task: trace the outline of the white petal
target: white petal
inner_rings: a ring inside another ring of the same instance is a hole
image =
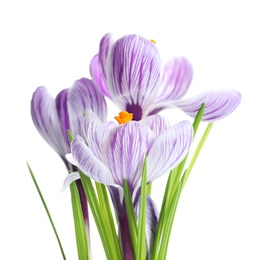
[[[68,161],[73,165],[77,166],[77,162],[76,161],[73,157],[71,153],[67,154],[65,156]]]
[[[148,127],[138,122],[133,121],[126,124],[118,126],[112,130],[107,139],[103,148],[102,153],[102,160],[108,167],[113,174],[114,182],[122,186],[125,179],[128,183],[131,190],[136,186],[140,179],[142,171],[144,155],[148,152],[149,147],[151,146],[153,140],[153,136],[152,132]]]
[[[84,119],[84,136],[87,143],[89,147],[97,158],[100,158],[102,146],[105,140],[108,135],[110,130],[102,122],[97,116],[96,114],[90,111],[87,111],[87,112]]]
[[[69,174],[68,174],[64,181],[62,188],[61,187],[60,192],[62,192],[66,190],[72,182],[77,181],[75,180],[80,179],[80,176],[78,172],[73,172]]]
[[[106,185],[111,185],[116,186],[116,185],[113,180],[112,175],[108,168],[97,158],[96,158],[91,150],[80,136],[76,136],[78,137],[72,141],[71,145],[71,149],[72,155],[74,159],[77,163],[78,168],[86,175],[91,178],[98,182],[102,183]]]
[[[141,123],[147,126],[152,130],[155,137],[157,138],[159,135],[170,127],[170,123],[168,119],[165,118],[160,115],[151,115],[153,116],[148,116],[139,121]]]
[[[181,162],[188,152],[193,138],[193,129],[191,123],[187,121],[182,121],[167,130],[160,135],[153,144],[149,152],[148,157],[148,182],[150,182],[162,175],[168,172],[174,168]]]

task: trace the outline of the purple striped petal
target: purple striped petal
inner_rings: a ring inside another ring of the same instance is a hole
[[[203,116],[201,121],[205,121],[212,122],[224,118],[230,114],[236,109],[239,104],[241,100],[241,94],[237,91],[233,89],[229,89],[227,90],[213,90],[207,91],[188,99],[182,100],[169,101],[162,103],[158,103],[148,107],[146,114],[152,115],[157,113],[164,109],[168,108],[172,108],[176,107],[179,108],[191,117],[195,117],[199,110],[202,104],[205,103],[205,108]]]
[[[116,211],[117,215],[120,215],[123,210],[123,204],[124,192],[123,188],[119,186],[117,187],[109,186],[108,188],[113,204]]]
[[[115,41],[112,36],[113,35],[109,33],[105,35],[104,35],[100,42],[99,51],[99,62],[100,64],[101,72],[104,78],[106,78],[107,73],[107,69],[108,63],[107,65],[108,59],[108,57],[112,47]]]
[[[167,130],[160,135],[153,144],[148,154],[147,161],[148,159],[148,182],[151,182],[155,179],[168,172],[177,166],[184,158],[188,152],[193,138],[193,129],[191,123],[187,121],[182,121]]]
[[[61,130],[60,122],[57,111],[57,106],[55,101],[45,87],[38,87],[33,94],[31,102],[31,113],[32,119],[38,131],[49,145],[53,148],[64,161],[65,163],[67,162],[63,156],[70,151],[69,146],[65,139]]]
[[[97,158],[96,158],[91,150],[86,144],[84,140],[79,136],[77,136],[77,138],[72,141],[71,146],[71,152],[75,162],[76,162],[78,167],[84,174],[98,182],[108,185],[116,186],[114,182],[111,174],[108,168]]]
[[[118,124],[117,123],[112,121],[108,121],[105,125],[107,128],[111,130],[112,129],[120,125]]]
[[[97,91],[91,80],[85,78],[81,78],[81,79],[74,82],[73,86],[69,89],[68,96],[68,109],[70,121],[70,129],[73,135],[74,136],[79,135],[83,136],[83,126],[84,112],[85,112],[91,109],[95,113],[96,113],[101,120],[106,121],[106,103],[104,98],[102,94]]]
[[[144,118],[139,122],[149,127],[153,132],[155,138],[159,136],[159,135],[170,127],[170,123],[168,119],[165,118],[160,115],[151,115],[153,116],[149,116]]]
[[[104,146],[102,150],[102,160],[108,167],[113,175],[114,181],[118,185],[123,186],[123,181],[127,180],[132,193],[134,187],[135,187],[140,179],[143,167],[143,162],[144,156],[148,151],[148,147],[150,147],[152,143],[153,136],[152,132],[149,128],[142,124],[138,122],[133,121],[113,129],[105,142]]]
[[[153,251],[154,240],[155,238],[157,227],[158,222],[159,218],[159,213],[156,205],[152,199],[149,195],[147,195],[146,202],[146,231],[147,251],[147,259],[151,259],[151,255]],[[135,204],[135,213],[137,217],[139,214],[139,206],[140,204],[138,199],[136,206]]]
[[[225,117],[234,111],[239,104],[241,100],[241,94],[237,91],[233,89],[229,89],[231,90],[226,90],[208,91],[190,98],[183,100],[177,101],[173,104],[181,109],[187,114],[192,117],[195,117],[200,108],[203,103],[205,103],[205,108],[202,120],[212,122],[221,119]]]
[[[90,66],[90,73],[92,77],[92,78],[94,84],[100,92],[110,98],[111,98],[110,95],[108,88],[106,85],[104,78],[101,72],[101,69],[99,61],[99,56],[97,55],[95,55],[91,61]]]
[[[102,146],[105,140],[109,133],[109,128],[107,128],[97,116],[96,114],[90,111],[88,111],[84,119],[84,136],[87,143],[89,147],[97,158],[100,159],[101,155]]]
[[[113,45],[107,61],[106,80],[107,85],[113,101],[118,105],[121,110],[125,110],[133,114],[133,120],[139,120],[142,118],[143,110],[154,101],[157,92],[160,85],[160,59],[158,51],[156,47],[152,42],[137,35],[129,35],[120,39]]]
[[[68,89],[64,89],[57,95],[56,100],[55,98],[57,112],[60,126],[62,132],[64,137],[65,143],[67,143],[68,148],[70,145],[68,138],[67,130],[70,129],[70,125],[68,109]]]
[[[156,102],[161,102],[171,100],[177,100],[183,97],[189,88],[193,75],[193,70],[192,66],[188,60],[186,58],[182,57],[183,58],[175,58],[171,60],[165,65],[164,70],[162,81],[162,85],[158,93],[158,96]]]

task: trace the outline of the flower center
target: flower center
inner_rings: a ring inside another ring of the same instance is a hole
[[[152,39],[149,41],[152,42],[154,44],[156,44],[156,41]]]
[[[126,111],[123,111],[119,113],[119,116],[115,116],[114,118],[118,121],[119,124],[124,124],[131,121],[133,118],[133,114]]]

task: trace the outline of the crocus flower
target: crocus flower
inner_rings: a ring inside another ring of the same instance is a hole
[[[84,122],[84,139],[79,136],[76,137],[71,144],[71,154],[67,155],[67,159],[81,170],[85,174],[96,181],[104,184],[108,186],[110,190],[115,208],[119,218],[119,222],[122,240],[129,239],[127,219],[125,211],[123,207],[123,183],[125,179],[129,186],[133,199],[135,205],[137,205],[139,196],[141,178],[145,154],[147,157],[147,183],[151,182],[160,176],[168,172],[181,162],[189,150],[193,136],[193,132],[192,125],[187,121],[183,121],[173,126],[169,126],[169,122],[159,115],[153,115],[139,121],[131,121],[127,123],[115,126],[104,124],[94,113],[88,112],[85,117]],[[78,173],[68,175],[65,184],[79,177]],[[124,252],[124,259],[131,259],[127,257],[131,254],[131,249],[128,253]],[[149,198],[147,204],[153,210],[155,210]],[[128,250],[125,245],[123,242],[123,251]],[[150,216],[149,210],[147,216]]]
[[[191,98],[182,99],[188,90],[193,76],[193,68],[189,61],[184,57],[178,58],[173,58],[166,64],[162,67],[159,53],[155,43],[137,35],[127,35],[115,41],[111,34],[106,34],[101,40],[99,48],[99,52],[92,60],[90,66],[90,70],[94,83],[101,92],[112,100],[121,110],[131,112],[134,116],[134,120],[139,120],[149,115],[155,114],[166,108],[176,107],[182,110],[190,116],[195,117],[202,104],[205,103],[205,109],[202,120],[206,121],[215,121],[228,115],[233,112],[240,102],[241,96],[239,92],[233,89],[207,91]]]
[[[103,95],[96,90],[91,80],[82,77],[80,80],[75,81],[72,87],[61,91],[57,96],[56,99],[52,98],[47,89],[43,86],[37,88],[33,95],[31,103],[31,113],[33,121],[38,131],[48,144],[54,149],[64,162],[69,172],[77,170],[76,168],[65,159],[65,154],[70,153],[70,144],[68,138],[67,130],[70,129],[73,135],[79,135],[83,136],[83,122],[84,112],[91,109],[104,121],[106,120],[106,103]],[[89,223],[87,201],[81,182],[78,179],[76,183],[77,184],[83,215],[87,230],[88,235],[89,237]]]
[[[73,135],[79,135],[83,136],[83,128],[82,123],[85,111],[92,109],[99,117],[102,121],[106,121],[106,103],[103,95],[98,92],[90,79],[83,78],[79,80],[76,80],[71,88],[65,89],[60,92],[55,99],[51,96],[46,87],[42,86],[37,88],[33,95],[31,102],[31,113],[34,124],[38,131],[48,144],[54,149],[64,162],[68,170],[72,172],[72,166],[65,158],[65,154],[70,153],[70,146],[68,138],[67,130],[70,130]]]

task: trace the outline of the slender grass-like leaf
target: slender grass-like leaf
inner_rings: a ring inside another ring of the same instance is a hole
[[[154,260],[158,260],[159,258],[159,251],[161,243],[162,236],[164,229],[166,221],[167,215],[168,202],[167,199],[169,191],[172,189],[172,183],[173,177],[172,170],[169,175],[169,177],[167,181],[164,196],[162,202],[157,229],[154,241],[154,244],[152,258]]]
[[[193,125],[194,135],[194,137],[196,133],[202,118],[204,111],[205,107],[205,103],[203,103],[198,112],[194,120]]]
[[[71,131],[68,129],[67,132],[68,137],[70,144],[72,142],[73,138]]]
[[[100,205],[90,178],[88,177],[79,170],[80,175],[84,190],[88,200],[94,219],[101,239],[107,259],[110,260],[114,259],[119,260],[121,260],[118,253],[115,249],[115,247],[112,247],[112,243],[110,241],[111,238],[107,232],[106,224],[104,220],[103,213],[101,210],[101,206]]]
[[[130,191],[128,184],[126,180],[124,180],[124,196],[126,213],[128,218],[128,222],[130,234],[131,242],[132,242],[133,254],[136,259],[137,242],[138,236],[138,230],[134,208]]]
[[[169,240],[175,215],[178,203],[181,193],[182,184],[181,181],[180,181],[174,197],[169,210],[169,213],[167,214],[166,225],[163,233],[162,240],[160,248],[159,256],[158,260],[164,260],[166,259],[167,251],[169,243]]]
[[[150,195],[151,195],[152,187],[152,182],[150,182],[147,186],[147,194]]]
[[[107,228],[107,231],[110,237],[111,247],[115,248],[115,251],[117,255],[118,253],[118,258],[121,259],[122,255],[118,238],[116,231],[115,225],[113,219],[112,212],[109,201],[108,196],[105,185],[100,183],[96,182],[96,186],[98,197],[100,202],[101,210],[103,214],[104,218],[104,222],[106,223],[105,227]]]
[[[138,229],[138,233],[137,254],[137,260],[145,260],[146,258],[146,229],[145,231],[146,225],[146,206],[147,186],[147,161],[146,157],[145,157],[142,175],[141,184],[140,200],[139,209]]]
[[[178,184],[180,179],[181,179],[185,164],[187,160],[188,156],[188,154],[187,154],[180,164],[175,168],[173,175],[173,181],[172,179],[173,186],[172,184],[173,189],[172,189],[170,194],[169,192],[168,198],[171,198],[171,201],[177,189]],[[197,130],[202,119],[203,113],[204,113],[205,103],[203,103],[198,112],[194,120],[193,125],[194,137],[195,137]]]
[[[212,128],[213,124],[214,123],[209,123],[198,145],[196,149],[188,167],[183,176],[183,179],[182,188],[184,188],[186,182],[196,161],[205,142]]]
[[[37,190],[41,200],[46,212],[50,222],[53,230],[57,239],[63,259],[66,260],[66,257],[61,243],[53,221],[51,215],[45,202],[44,198],[38,185],[32,170],[28,163],[27,164],[28,168],[33,181],[35,186]]]
[[[81,206],[79,194],[77,186],[75,182],[74,182],[70,184],[71,197],[74,222],[76,239],[78,252],[78,256],[79,260],[85,260],[89,259],[88,243],[87,238],[86,227],[83,216],[82,208]]]

